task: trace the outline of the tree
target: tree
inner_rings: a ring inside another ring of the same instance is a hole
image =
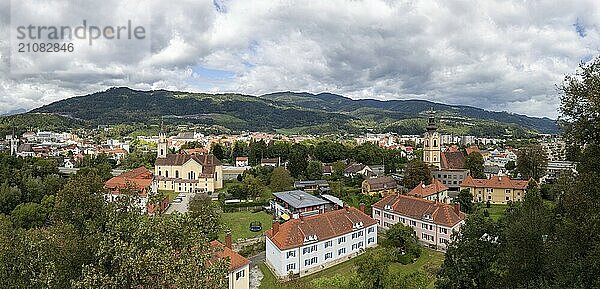
[[[301,175],[305,174],[306,169],[308,165],[308,148],[302,144],[297,143],[292,145],[290,153],[289,163],[288,164],[288,168],[291,174],[294,178],[298,178]]]
[[[211,154],[213,154],[216,158],[220,160],[224,160],[225,158],[225,149],[222,144],[218,143],[214,143],[211,148]]]
[[[43,226],[46,219],[46,211],[44,207],[37,203],[23,203],[18,205],[11,213],[13,224],[17,227],[28,229],[31,228],[37,228]]]
[[[399,262],[403,264],[411,263],[421,255],[421,248],[418,244],[418,239],[415,232],[411,227],[405,226],[400,223],[398,223],[391,226],[385,231],[382,245],[388,249],[393,262]]]
[[[337,161],[332,164],[332,172],[335,176],[339,177],[343,176],[346,166],[346,164],[342,161]]]
[[[192,218],[197,221],[204,225],[200,228],[200,232],[204,235],[210,240],[213,240],[217,238],[217,233],[222,230],[222,224],[219,213],[216,211],[220,208],[212,201],[210,197],[201,194],[197,194],[189,201],[188,206],[189,213]]]
[[[515,161],[511,160],[506,163],[505,168],[506,170],[511,171],[515,169],[516,168],[516,164]]]
[[[5,214],[9,214],[21,201],[21,191],[18,187],[14,186],[10,186],[8,182],[4,182],[0,187],[0,212]]]
[[[283,167],[277,167],[272,171],[270,178],[269,186],[273,192],[285,191],[291,189],[293,185],[294,180],[291,176],[289,171]]]
[[[484,169],[484,160],[482,156],[479,152],[473,152],[467,156],[465,164],[466,168],[470,171],[471,176],[475,178],[485,178]]]
[[[532,178],[539,181],[539,180],[545,173],[548,161],[546,152],[541,145],[530,145],[520,149],[518,153],[517,163],[516,167],[518,172],[524,177],[528,179]]]
[[[436,288],[442,289],[451,288],[463,288],[467,289],[484,288],[503,288],[498,285],[504,277],[497,269],[497,264],[501,251],[500,236],[501,230],[497,223],[489,218],[485,218],[480,214],[474,214],[469,216],[466,222],[461,228],[460,235],[453,233],[452,237],[452,241],[449,245],[441,268],[437,275]]]
[[[365,255],[358,259],[355,263],[357,275],[359,282],[359,288],[368,289],[384,288],[386,278],[389,268],[388,264],[389,260],[388,256],[382,251],[369,251],[365,253]]]
[[[405,169],[403,182],[404,186],[409,190],[417,186],[420,182],[424,182],[426,184],[430,184],[432,179],[431,173],[431,169],[421,160],[416,159],[409,162]]]
[[[306,171],[306,176],[308,180],[318,180],[322,178],[323,171],[322,167],[322,163],[318,161],[310,161],[307,166]]]
[[[474,207],[473,200],[473,196],[470,192],[469,189],[463,189],[458,193],[456,202],[460,204],[461,211],[466,212],[464,213],[469,213],[473,212]]]

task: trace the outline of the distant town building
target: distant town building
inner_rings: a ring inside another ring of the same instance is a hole
[[[361,176],[366,177],[370,177],[374,175],[373,171],[366,165],[359,163],[351,163],[345,168],[344,172],[344,176],[347,177]]]
[[[107,201],[115,201],[124,193],[123,189],[132,189],[137,190],[137,197],[138,205],[142,210],[142,212],[146,212],[153,215],[158,210],[165,210],[168,205],[168,200],[166,197],[159,205],[151,204],[149,202],[149,197],[154,193],[152,187],[153,173],[144,167],[138,167],[140,168],[125,172],[106,181],[104,186],[107,191],[105,197]]]
[[[248,157],[244,156],[239,156],[235,158],[235,165],[238,167],[245,167],[249,165],[249,162]]]
[[[325,180],[306,180],[304,181],[298,181],[294,182],[294,189],[297,189],[302,190],[306,192],[324,192],[329,191],[329,183]]]
[[[285,279],[290,274],[302,276],[308,275],[343,262],[364,252],[366,248],[377,246],[377,222],[360,210],[352,207],[345,207],[344,209],[336,210],[313,216],[290,220],[282,224],[274,222],[272,228],[265,232],[266,238],[266,264],[278,278]]]
[[[412,227],[415,231],[419,241],[428,246],[443,250],[447,248],[452,233],[460,231],[460,227],[464,224],[466,215],[460,211],[460,204],[451,205],[435,201],[432,201],[417,197],[408,196],[397,194],[393,194],[384,198],[372,205],[372,217],[376,220],[378,225],[384,229],[398,223]]]
[[[310,194],[301,190],[295,190],[291,191],[286,191],[273,193],[274,199],[270,201],[270,207],[275,218],[281,218],[285,220],[292,218],[296,219],[302,216],[307,216],[319,214],[334,209],[333,204],[329,201],[320,197]]]
[[[276,167],[281,166],[281,163],[280,158],[262,158],[261,161],[261,166],[269,166]]]

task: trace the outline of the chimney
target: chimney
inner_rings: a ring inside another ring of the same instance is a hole
[[[457,215],[460,215],[460,203],[455,203],[454,206],[454,210]]]
[[[228,232],[225,237],[225,247],[230,248],[228,249],[232,249],[232,237],[230,232]]]
[[[363,213],[365,213],[365,205],[364,203],[360,203],[359,206],[359,210]]]
[[[279,225],[280,225],[278,221],[276,219],[272,224],[272,231],[273,235],[277,234],[279,230]]]

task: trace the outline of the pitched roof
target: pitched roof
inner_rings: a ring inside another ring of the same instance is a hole
[[[144,167],[140,167],[133,170],[129,171],[123,173],[118,176],[113,177],[105,182],[105,188],[113,190],[117,190],[125,187],[129,184],[135,185],[140,191],[140,195],[143,196],[147,194],[146,189],[152,184],[153,173],[149,170]]]
[[[345,168],[345,172],[348,173],[356,173],[362,170],[366,167],[366,165],[358,163],[352,163]]]
[[[445,151],[447,152],[442,152],[441,157],[441,167],[445,169],[464,169],[466,160],[462,152],[458,151]]]
[[[384,190],[386,189],[397,188],[398,184],[397,183],[392,177],[388,176],[382,176],[380,177],[367,179],[365,182],[369,183],[371,192],[372,191]]]
[[[238,269],[250,264],[250,261],[238,253],[227,247],[218,241],[216,240],[210,242],[211,247],[221,247],[223,250],[217,253],[217,257],[222,258],[230,258],[230,264],[229,271],[231,272]]]
[[[395,213],[415,219],[423,219],[425,215],[431,216],[434,223],[451,227],[464,220],[466,215],[462,212],[457,213],[452,205],[447,204],[435,201],[432,201],[421,198],[397,194],[393,194],[383,198],[371,206],[382,210],[386,210],[387,206]]]
[[[328,204],[329,202],[325,200],[305,192],[301,190],[295,190],[291,191],[277,192],[272,194],[277,198],[285,202],[289,205],[294,208],[302,208],[321,205]]]
[[[432,183],[428,185],[426,185],[422,182],[421,182],[414,188],[408,193],[408,195],[413,196],[424,198],[428,196],[436,194],[443,191],[448,190],[448,187],[440,182],[438,179],[432,179]]]
[[[306,237],[311,236],[316,236],[318,241],[322,241],[344,235],[353,231],[354,224],[362,222],[364,227],[372,226],[377,223],[374,219],[355,208],[351,207],[347,208],[328,212],[300,219],[292,219],[280,225],[277,233],[273,235],[273,229],[266,230],[265,234],[280,250],[284,250],[298,247],[303,245]]]
[[[191,159],[195,160],[197,162],[203,166],[212,166],[221,165],[221,163],[214,155],[210,154],[195,155],[183,154],[168,154],[163,158],[157,158],[154,165],[161,166],[180,166],[182,165]]]
[[[479,153],[480,151],[478,147],[473,145],[468,147],[464,150],[466,150],[466,154],[469,155],[474,152],[478,152]]]
[[[469,176],[462,182],[461,187],[489,188],[514,189],[526,189],[529,182],[526,180],[513,180],[508,176],[493,176],[489,179],[475,179],[471,176]]]

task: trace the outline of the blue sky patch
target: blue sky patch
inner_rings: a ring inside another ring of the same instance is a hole
[[[572,25],[576,28],[575,29],[576,33],[580,36],[579,37],[583,38],[587,36],[586,29],[584,25],[578,17],[575,24]]]
[[[192,71],[198,75],[198,76],[211,80],[219,80],[232,79],[235,77],[235,73],[231,71],[207,68],[200,65],[195,65],[197,66],[192,67]]]

